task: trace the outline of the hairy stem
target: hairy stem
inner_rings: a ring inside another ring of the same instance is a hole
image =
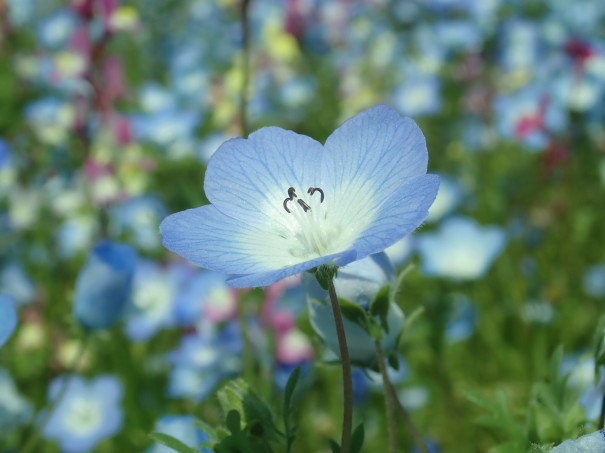
[[[342,366],[343,380],[343,392],[344,396],[343,409],[343,422],[341,446],[341,453],[350,453],[351,444],[353,402],[352,379],[351,367],[342,315],[340,307],[333,282],[333,279],[329,279],[328,289],[334,317],[340,352]]]
[[[392,385],[389,378],[387,370],[385,357],[379,340],[375,340],[378,363],[383,382],[383,387],[387,419],[388,439],[389,453],[398,453],[398,447],[397,430],[395,418],[395,396],[392,390]]]
[[[389,388],[389,390],[393,396],[393,399],[399,412],[403,419],[405,424],[413,439],[416,445],[421,453],[430,453],[420,433],[415,426],[412,421],[407,411],[397,397],[396,391],[394,387],[389,380],[386,384]]]

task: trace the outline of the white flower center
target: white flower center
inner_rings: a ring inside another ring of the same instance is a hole
[[[321,187],[310,187],[303,191],[298,188],[290,187],[284,193],[286,197],[283,201],[283,214],[276,227],[276,234],[285,240],[284,253],[290,258],[288,265],[343,251],[349,248],[367,224],[368,218],[358,221],[350,211],[351,205],[342,200],[340,205],[334,198],[334,194],[326,193]]]
[[[70,428],[75,433],[85,435],[95,430],[101,422],[102,418],[101,414],[102,410],[101,403],[97,400],[93,400],[85,398],[73,398],[70,402],[64,421],[66,426]]]

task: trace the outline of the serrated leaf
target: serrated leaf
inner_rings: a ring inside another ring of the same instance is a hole
[[[388,315],[390,304],[390,285],[385,285],[379,289],[374,298],[371,302],[369,310],[371,315],[379,318],[380,324],[382,328],[387,334],[389,333],[388,320]]]
[[[199,449],[190,447],[185,444],[179,440],[167,434],[161,433],[150,433],[149,436],[151,438],[155,441],[168,447],[180,453],[199,453]]]
[[[351,453],[360,453],[364,442],[365,436],[365,431],[363,423],[360,423],[355,429],[352,434],[351,443]]]

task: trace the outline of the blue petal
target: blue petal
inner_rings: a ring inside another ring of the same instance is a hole
[[[428,215],[428,209],[436,197],[439,185],[439,177],[435,175],[423,175],[409,181],[394,192],[382,205],[375,219],[352,246],[357,252],[356,260],[383,250],[417,228]],[[352,261],[342,258],[335,263],[340,266],[347,264]]]
[[[207,197],[222,213],[255,226],[270,225],[276,217],[275,212],[283,213],[283,202],[287,195],[289,187],[295,187],[299,194],[309,188],[318,186],[320,181],[322,145],[311,138],[275,127],[267,127],[259,130],[250,135],[248,139],[236,138],[225,142],[210,159],[205,178],[204,189]]]
[[[402,117],[392,108],[386,105],[378,105],[362,112],[348,120],[335,130],[326,141],[323,161],[322,186],[331,188],[337,193],[346,193],[351,182],[362,180],[372,182],[374,186],[379,186],[385,197],[389,196],[404,183],[409,180],[426,173],[428,157],[425,139],[420,129],[412,119]]]
[[[17,324],[17,317],[14,302],[9,296],[4,295],[0,295],[0,347],[4,344],[13,332]]]

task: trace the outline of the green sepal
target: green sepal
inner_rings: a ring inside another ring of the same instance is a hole
[[[339,444],[335,441],[331,439],[330,438],[329,442],[332,452],[333,453],[340,453],[341,449]]]
[[[388,320],[388,315],[390,304],[390,285],[387,284],[379,289],[374,298],[371,302],[369,311],[372,316],[378,317],[383,330],[388,334],[389,333]]]
[[[327,263],[312,269],[309,272],[313,274],[316,278],[319,284],[326,292],[329,288],[329,284],[337,277],[338,268],[335,264]]]

